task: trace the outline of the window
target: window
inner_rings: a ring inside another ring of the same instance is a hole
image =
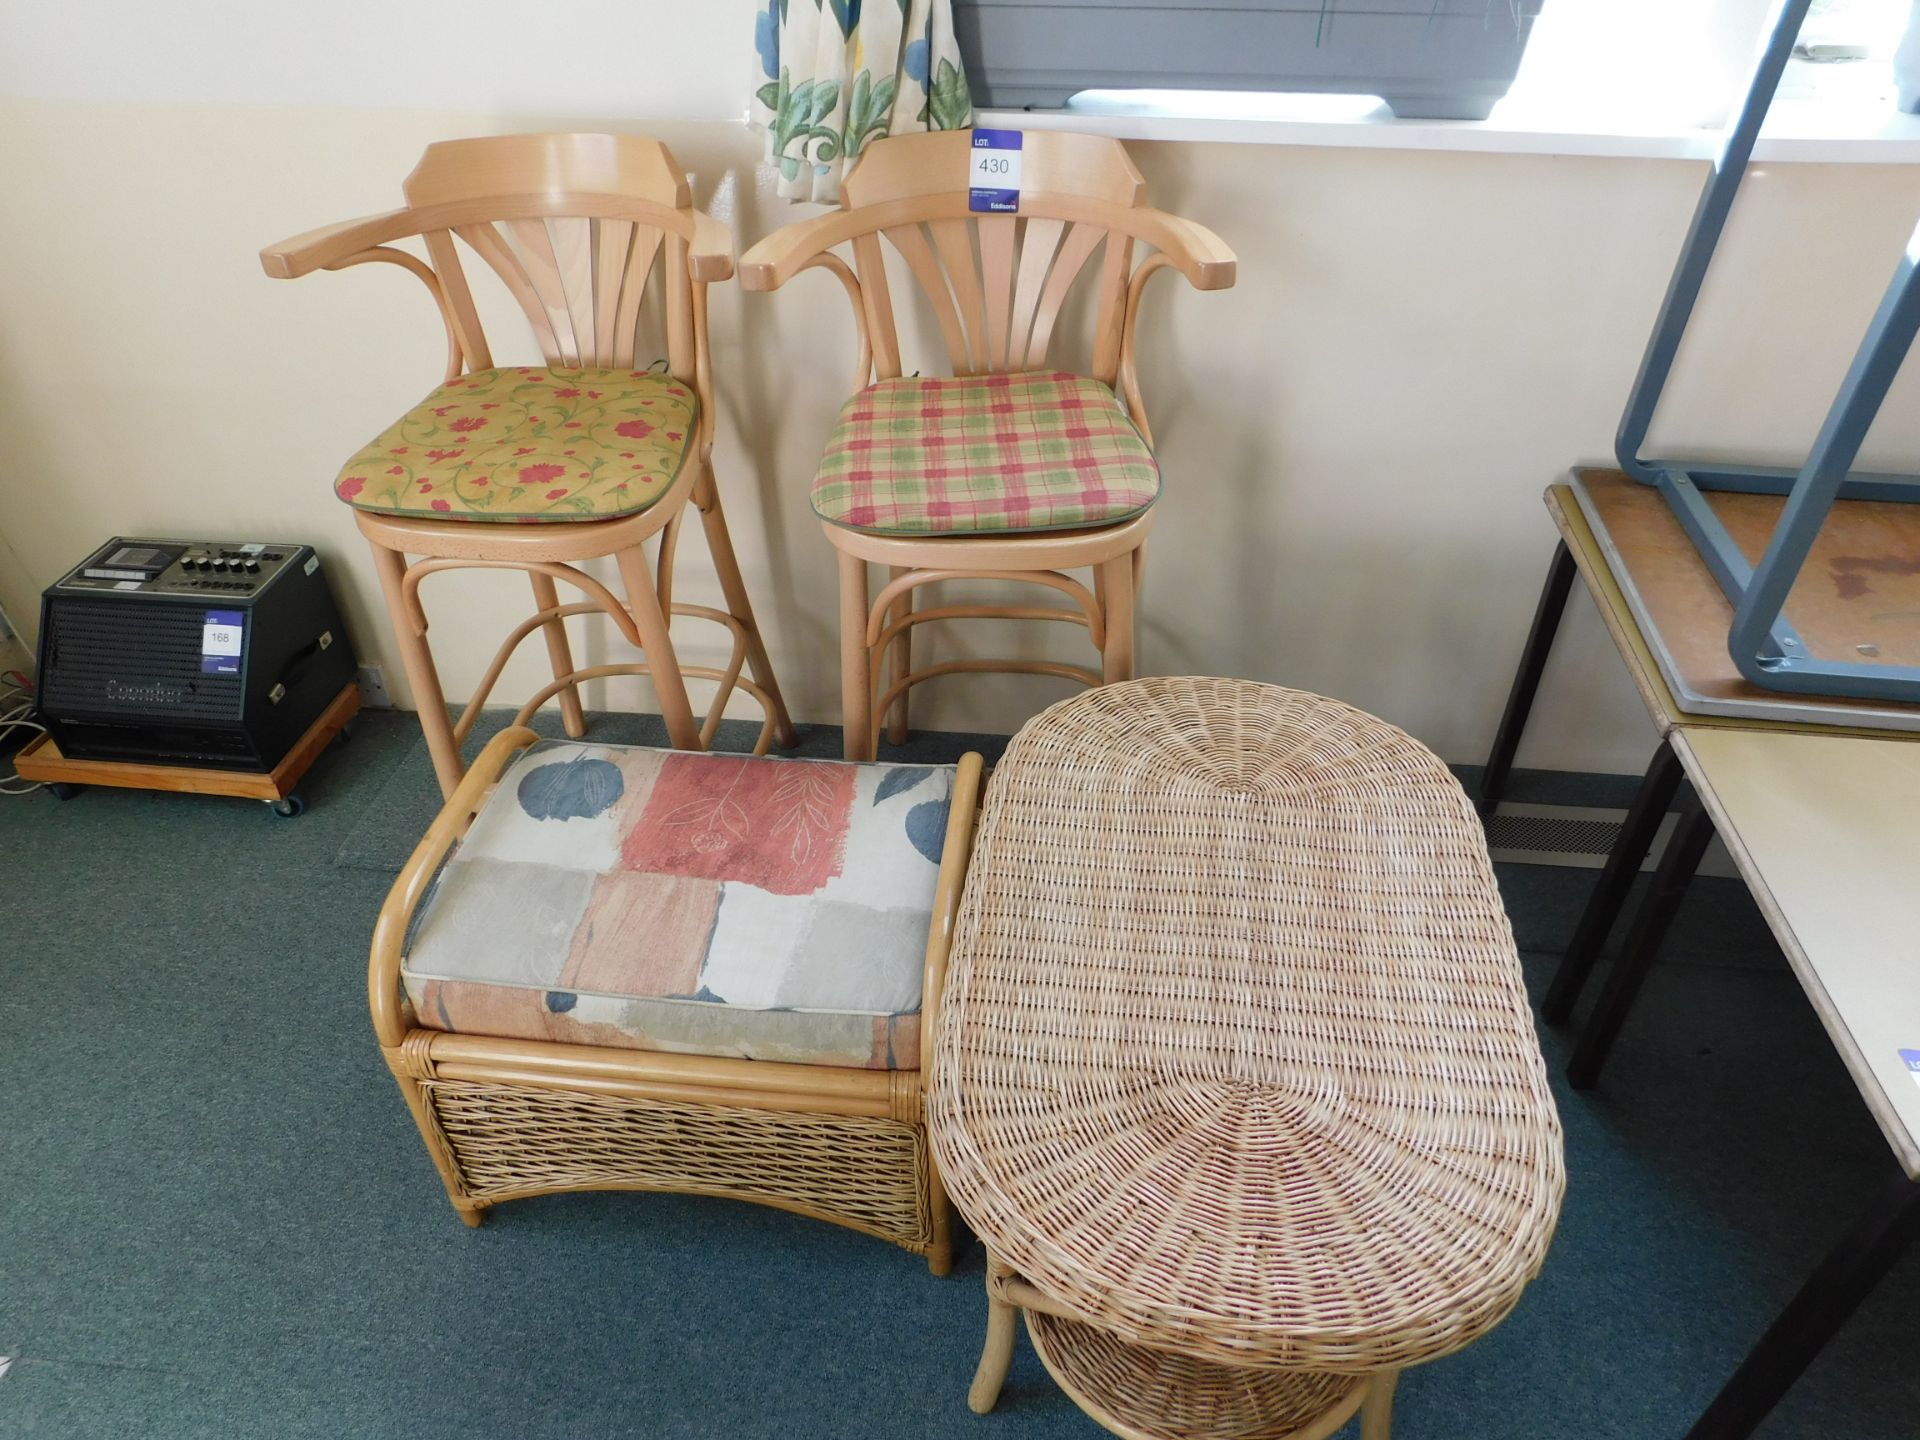
[[[1769,0],[1548,0],[1537,16],[1511,88],[1491,116],[1501,129],[1663,136],[1722,125],[1742,91],[1771,8]],[[1873,133],[1893,109],[1892,57],[1913,11],[1911,0],[1815,0],[1780,95],[1782,103],[1811,104],[1836,113],[1843,124],[1814,121],[1816,131]],[[1376,97],[1350,94],[1306,95],[1167,89],[1082,89],[1070,103],[1077,115],[1157,115],[1239,120],[1351,121],[1385,118]],[[1488,26],[1504,25],[1514,0],[1483,0]],[[1325,0],[1336,22],[1344,7],[1361,8],[1354,0]],[[1471,11],[1476,0],[1441,0],[1453,11]]]
[[[1720,125],[1741,94],[1770,9],[1767,0],[1556,0],[1544,10],[1506,106],[1511,110],[1636,117],[1637,128],[1678,129]],[[1816,0],[1801,35],[1801,52],[1812,57],[1792,65],[1779,93],[1785,98],[1877,99],[1883,108],[1891,105],[1891,58],[1912,8],[1907,0]]]

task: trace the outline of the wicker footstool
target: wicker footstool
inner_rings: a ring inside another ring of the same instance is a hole
[[[471,1225],[499,1202],[553,1192],[606,1189],[684,1191],[755,1201],[857,1228],[923,1255],[938,1275],[951,1265],[950,1212],[926,1145],[922,1065],[971,839],[982,762],[971,754],[954,767],[859,764],[549,742],[518,726],[498,735],[478,758],[396,881],[374,935],[368,986],[376,1035],[456,1210]]]
[[[1396,1373],[1463,1347],[1505,1317],[1542,1263],[1564,1189],[1562,1142],[1505,917],[1475,814],[1445,766],[1401,731],[1341,704],[1291,690],[1231,680],[1157,679],[1100,688],[1051,708],[1017,735],[990,784],[950,961],[933,1062],[930,1139],[949,1194],[988,1248],[989,1333],[970,1403],[990,1409],[1008,1371],[1018,1310],[1052,1376],[1095,1420],[1125,1437],[1323,1437],[1362,1411],[1365,1440],[1385,1440]]]

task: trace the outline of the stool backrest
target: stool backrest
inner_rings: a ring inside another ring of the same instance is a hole
[[[1050,369],[1049,351],[1063,306],[1082,275],[1094,275],[1092,377],[1121,391],[1132,421],[1152,444],[1137,381],[1135,320],[1145,284],[1158,269],[1175,268],[1198,290],[1226,289],[1235,282],[1234,251],[1206,227],[1145,205],[1145,183],[1120,143],[1105,137],[1046,131],[1024,131],[1017,214],[973,212],[970,201],[972,130],[889,137],[872,143],[844,180],[842,210],[795,222],[760,239],[741,260],[740,279],[747,290],[772,291],[806,269],[826,269],[838,279],[852,303],[859,345],[854,388],[903,375],[901,350],[887,268],[886,248],[895,249],[930,303],[954,375]],[[853,264],[835,252],[850,246]]]
[[[1024,133],[1018,215],[973,213],[969,203],[971,130],[900,136],[872,146],[845,178],[845,205],[850,215],[872,221],[852,242],[879,379],[900,375],[900,353],[880,238],[898,251],[931,304],[955,375],[1045,369],[1056,322],[1076,281],[1090,268],[1098,277],[1093,313],[1095,377],[1111,385],[1117,372],[1133,247],[1124,216],[1145,203],[1145,182],[1120,143],[1109,138],[1056,132]]]
[[[529,134],[457,140],[430,145],[402,189],[416,217],[469,370],[493,363],[462,265],[456,238],[498,276],[526,316],[549,366],[627,368],[635,364],[636,334],[651,275],[659,258],[670,371],[693,383],[705,345],[689,268],[689,244],[703,218],[694,211],[687,179],[663,143],[638,137],[597,134]]]

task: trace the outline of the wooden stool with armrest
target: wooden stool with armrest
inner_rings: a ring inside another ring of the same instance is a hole
[[[736,687],[760,702],[770,736],[787,746],[795,739],[732,548],[711,463],[715,411],[705,292],[733,272],[729,231],[693,206],[686,177],[664,145],[641,137],[534,133],[431,144],[403,185],[405,207],[309,232],[262,251],[266,273],[282,279],[378,261],[401,266],[426,284],[445,323],[448,351],[443,383],[349,460],[334,485],[369,542],[441,790],[451,796],[462,774],[460,748],[512,652],[535,631],[543,632],[555,680],[521,711],[521,721],[557,693],[568,735],[585,734],[579,683],[616,674],[650,675],[672,745],[704,749]],[[449,722],[419,589],[427,576],[455,568],[521,569],[530,577],[536,608],[501,644],[457,722]],[[498,277],[531,323],[545,366],[495,366],[459,253],[463,246]],[[688,501],[699,514],[726,608],[673,603],[675,543]],[[604,613],[646,662],[575,667],[564,620],[579,613]],[[732,637],[731,658],[723,668],[680,666],[668,630],[672,616],[717,623]],[[664,316],[665,372],[650,370],[636,352],[650,292]],[[691,675],[716,686],[704,721],[695,720],[684,681]],[[624,599],[579,566],[609,556],[618,564]],[[583,592],[584,602],[560,604],[557,581]],[[422,239],[425,261],[393,242]],[[658,540],[651,565],[643,545]]]
[[[985,671],[1048,674],[1092,685],[1133,677],[1134,610],[1160,479],[1136,374],[1137,317],[1146,282],[1162,268],[1174,268],[1199,290],[1228,289],[1236,279],[1234,252],[1202,226],[1145,206],[1145,183],[1118,141],[1059,132],[1025,132],[1018,214],[973,214],[969,207],[970,130],[891,137],[870,147],[846,177],[844,209],[785,227],[754,245],[742,259],[741,281],[748,290],[774,290],[806,269],[828,269],[851,298],[859,344],[854,396],[842,411],[812,489],[812,505],[839,560],[843,719],[847,757],[870,758],[883,717],[895,744],[907,738],[909,690],[940,675]],[[970,618],[1058,621],[1084,626],[1101,657],[1100,670],[1037,660],[958,659],[914,669],[912,630],[927,621]],[[946,347],[952,378],[905,375],[884,248],[899,254],[930,304]],[[1056,322],[1081,274],[1096,275],[1091,375],[1075,375],[1048,366]],[[1053,607],[965,604],[916,609],[922,586],[965,580],[1013,581],[1058,591],[1072,603]],[[877,597],[870,594],[869,567],[888,571]],[[1091,570],[1092,588],[1067,572]]]

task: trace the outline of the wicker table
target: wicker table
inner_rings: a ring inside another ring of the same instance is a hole
[[[1163,678],[1101,688],[1053,707],[1015,737],[989,789],[947,978],[931,1095],[930,1139],[951,1195],[989,1250],[989,1336],[970,1402],[985,1411],[1004,1382],[1021,1309],[1040,1357],[1064,1389],[1099,1422],[1122,1436],[1326,1437],[1361,1410],[1366,1440],[1385,1440],[1396,1372],[1461,1348],[1504,1318],[1542,1262],[1564,1190],[1563,1150],[1512,942],[1473,809],[1441,762],[1398,730],[1337,702],[1247,681]]]

